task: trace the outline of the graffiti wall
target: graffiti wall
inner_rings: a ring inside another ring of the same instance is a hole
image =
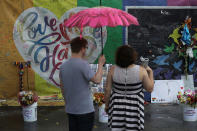
[[[195,86],[197,86],[196,65],[196,43],[196,34],[197,34],[196,30],[197,26],[196,24],[197,20],[196,18],[197,8],[195,5],[197,5],[197,1],[179,1],[180,3],[177,2],[161,0],[161,1],[157,3],[153,1],[147,1],[143,3],[139,1],[135,3],[125,0],[124,2],[125,10],[131,14],[132,14],[138,18],[140,26],[130,26],[125,32],[125,39],[127,43],[132,45],[138,52],[139,56],[148,57],[150,61],[149,65],[154,69],[154,79],[160,80],[181,79],[181,75],[187,74],[193,74]],[[190,31],[192,42],[191,40],[192,46],[191,44],[192,50],[193,58],[188,58],[186,62],[184,56],[180,50],[184,50],[180,48],[180,41],[182,34],[184,22],[187,17],[191,17],[191,27]],[[135,7],[132,5],[137,5]]]
[[[181,79],[181,75],[185,75],[185,67],[186,63],[183,55],[179,51],[180,42],[181,36],[181,31],[182,25],[187,16],[191,17],[192,21],[192,25],[190,31],[193,46],[192,47],[193,58],[189,58],[187,62],[188,62],[187,71],[188,74],[193,74],[196,79],[196,63],[197,58],[196,54],[197,48],[196,50],[197,31],[196,33],[197,23],[196,15],[197,13],[196,7],[192,8],[193,7],[187,8],[182,7],[178,8],[170,8],[166,6],[160,6],[154,8],[154,9],[146,7],[147,8],[136,8],[128,7],[128,12],[137,16],[140,23],[140,27],[134,26],[128,28],[128,41],[131,45],[137,49],[139,56],[148,57],[150,61],[150,65],[154,70],[154,75],[155,79],[159,79],[160,80],[165,79],[169,80],[170,79]],[[195,78],[194,82],[196,82]]]
[[[39,95],[49,95],[56,94],[60,95],[58,74],[61,63],[69,59],[71,55],[70,48],[70,40],[80,34],[80,30],[77,28],[68,29],[63,26],[63,22],[79,11],[90,7],[99,6],[99,0],[18,0],[0,0],[0,58],[0,98],[6,98],[15,97],[19,90],[19,83],[18,68],[12,63],[17,62],[31,61],[31,70],[24,70],[24,75],[23,84],[26,90],[29,85],[31,89],[36,90]],[[175,48],[176,42],[172,42],[167,43],[168,39],[174,40],[176,41],[176,30],[177,26],[174,24],[169,32],[165,32],[165,37],[162,37],[164,41],[156,44],[156,48],[153,48],[152,52],[157,52],[155,56],[150,57],[151,62],[154,66],[155,76],[158,79],[170,79],[179,78],[181,67],[181,60],[177,57],[173,57],[174,62],[170,62],[170,59],[173,54]],[[142,15],[138,10],[127,7],[134,6],[139,6],[143,11],[143,7],[158,6],[197,6],[197,0],[179,0],[178,2],[173,0],[106,0],[102,0],[102,6],[108,6],[124,10],[134,15],[140,20],[140,24],[146,23],[145,17],[149,18],[149,16]],[[103,29],[104,39],[104,53],[108,63],[114,63],[114,54],[117,47],[128,42],[135,43],[132,38],[138,37],[131,31],[135,31],[134,27],[132,26],[128,28],[129,32],[126,32],[125,28],[119,27],[112,28],[108,27]],[[82,35],[88,40],[88,45],[89,47],[85,58],[91,63],[97,63],[97,59],[101,52],[100,29],[85,27]],[[160,23],[152,25],[150,20],[144,28],[138,29],[139,33],[141,29],[149,28],[153,28],[157,31],[161,29],[159,26]],[[195,71],[195,65],[197,64],[191,61],[189,66],[190,72]],[[156,37],[148,36],[150,43]],[[171,11],[163,10],[163,13],[169,12]],[[177,19],[176,23],[183,21]],[[159,51],[163,53],[164,56],[158,53]],[[161,30],[158,34],[163,35]],[[147,49],[152,47],[148,45]],[[137,50],[140,47],[136,46]],[[169,26],[165,25],[164,28]],[[162,13],[160,9],[160,14]],[[142,31],[143,36],[144,31]],[[168,70],[169,68],[173,70]]]
[[[70,16],[81,10],[86,9],[86,7],[77,7],[67,11],[58,21],[57,17],[47,9],[40,7],[33,7],[26,10],[22,13],[20,15],[17,19],[14,26],[13,32],[13,36],[14,42],[20,54],[25,61],[31,61],[32,68],[37,74],[50,83],[56,86],[59,86],[59,68],[62,63],[70,58],[71,54],[70,45],[70,40],[80,35],[80,30],[77,28],[73,28],[67,29],[63,26],[63,22],[67,20]],[[94,63],[97,58],[101,52],[100,36],[100,28],[92,28],[86,27],[83,31],[82,36],[88,40],[88,49],[86,53],[86,58],[90,63]],[[106,28],[103,28],[104,40],[105,44],[107,36]]]
[[[1,87],[0,94],[0,98],[15,97],[19,90],[19,69],[12,63],[17,62],[31,61],[31,70],[24,70],[24,72],[22,84],[25,88],[31,86],[31,89],[36,90],[39,95],[49,95],[56,94],[61,95],[59,87],[59,68],[62,63],[70,58],[71,54],[70,45],[70,40],[75,37],[80,35],[80,30],[77,28],[68,29],[63,26],[64,21],[65,21],[74,14],[82,10],[92,6],[98,6],[97,1],[87,1],[85,2],[81,0],[76,1],[60,0],[39,0],[17,0],[15,3],[8,0],[2,0],[0,5],[2,6],[1,22],[1,34],[3,34],[0,45],[1,45],[1,62],[0,66],[6,68],[6,70],[1,70],[0,77]],[[98,57],[101,53],[100,28],[93,28],[85,27],[82,34],[88,41],[88,49],[86,53],[86,59],[91,63],[96,63]],[[113,35],[109,32],[114,32],[120,34],[117,30],[110,29],[108,34],[106,27],[103,28],[104,47],[104,51],[108,59],[108,63],[112,63],[114,53],[109,53],[114,51],[121,43],[121,39],[117,39],[117,44],[113,43],[112,51],[107,51],[110,47],[110,41],[107,41],[107,35]],[[102,4],[117,5],[121,5],[120,3],[112,4],[108,2]],[[109,44],[105,46],[107,42]]]
[[[19,1],[17,0],[9,1],[11,0],[1,0],[0,3],[0,12],[1,10],[0,17],[0,97],[3,98],[8,98],[12,97],[16,95],[19,89],[19,81],[18,70],[16,66],[13,65],[14,61],[24,61],[22,57],[16,49],[13,38],[13,32],[14,24],[17,18],[24,10],[33,6],[33,3],[28,0]],[[29,80],[30,88],[34,88],[35,78],[33,70],[29,70]],[[24,86],[27,87],[26,78],[25,76],[24,81]]]

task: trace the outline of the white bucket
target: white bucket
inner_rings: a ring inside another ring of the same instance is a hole
[[[37,102],[33,103],[32,105],[25,107],[24,106],[22,110],[23,114],[23,117],[25,122],[32,122],[37,121]]]
[[[103,105],[99,106],[99,122],[106,123],[108,122],[108,116],[106,112],[105,111],[105,104],[101,104]]]
[[[189,105],[184,105],[183,108],[183,120],[186,121],[197,121],[197,106],[196,108],[192,107]]]

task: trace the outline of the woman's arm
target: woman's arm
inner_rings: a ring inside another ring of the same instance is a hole
[[[154,83],[153,72],[151,68],[150,67],[146,67],[146,69],[144,68],[142,68],[142,82],[143,86],[148,92],[152,92],[153,91]]]
[[[105,103],[105,109],[108,110],[110,96],[111,92],[112,82],[112,78],[114,70],[114,68],[116,67],[112,66],[109,71],[107,77],[105,91],[104,97]]]

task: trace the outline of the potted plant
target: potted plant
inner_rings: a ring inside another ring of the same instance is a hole
[[[26,107],[31,105],[37,102],[38,101],[38,97],[36,93],[31,91],[21,91],[20,93],[19,91],[18,98],[19,103],[22,107]]]
[[[177,96],[177,97],[179,101],[183,106],[183,117],[184,121],[196,121],[197,119],[197,96],[196,92],[189,89],[185,91],[184,91],[183,95],[180,91]]]
[[[99,107],[99,122],[106,123],[108,122],[108,116],[106,112],[105,111],[104,97],[104,93],[100,92],[96,93],[94,93],[93,99],[95,104],[96,103]]]
[[[31,91],[22,91],[18,93],[18,101],[22,107],[23,117],[25,122],[33,122],[37,120],[37,105],[38,97],[36,93]]]
[[[94,93],[93,99],[95,104],[98,104],[98,106],[102,106],[103,103],[104,105],[104,93],[98,92],[100,93]]]

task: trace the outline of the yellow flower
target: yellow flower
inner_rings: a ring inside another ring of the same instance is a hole
[[[186,99],[189,101],[191,101],[191,98],[189,97]]]

